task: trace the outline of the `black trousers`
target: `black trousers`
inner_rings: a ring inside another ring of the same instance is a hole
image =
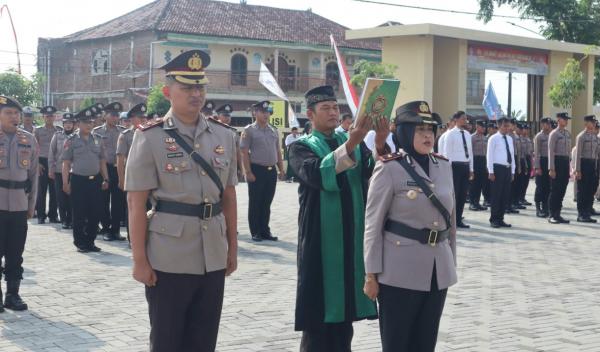
[[[474,177],[470,185],[469,196],[470,194],[470,202],[473,206],[479,204],[482,192],[488,179],[488,174],[486,164],[486,156],[474,156]]]
[[[38,178],[38,190],[36,202],[36,207],[37,217],[40,219],[47,219],[45,218],[55,219],[58,217],[57,212],[57,204],[54,183],[48,176],[48,158],[39,157],[39,165],[43,167],[43,172]],[[46,199],[47,191],[49,195],[48,213],[46,215]]]
[[[270,233],[269,220],[270,222],[270,208],[275,194],[277,179],[277,174],[275,166],[268,167],[255,164],[251,164],[251,170],[257,181],[248,183],[249,206],[248,211],[248,219],[251,235],[264,235]]]
[[[114,235],[119,234],[121,224],[124,214],[124,209],[126,202],[124,193],[118,186],[118,175],[116,166],[107,164],[107,168],[109,179],[109,186],[108,190],[102,192],[102,213],[100,220],[103,229],[107,229],[109,233]]]
[[[596,186],[597,175],[596,162],[594,159],[581,159],[581,179],[577,181],[577,208],[579,216],[587,217],[591,216],[591,210],[593,206],[594,197]]]
[[[525,159],[525,173],[523,173],[522,178],[520,200],[525,200],[528,187],[530,182],[530,178],[532,167],[532,162],[530,157],[529,157]]]
[[[157,277],[156,287],[145,287],[146,297],[148,304],[151,329],[150,334],[150,352],[211,352],[215,350],[222,308],[224,290],[225,270],[221,270],[202,275],[178,274],[156,271]]]
[[[519,159],[518,163],[519,161],[521,172],[519,173],[515,173],[514,179],[512,183],[510,200],[510,204],[514,205],[518,205],[520,200],[523,186],[523,178],[526,177],[526,163],[525,159]]]
[[[54,184],[58,202],[58,209],[60,216],[61,222],[64,224],[72,224],[72,207],[70,197],[71,196],[63,192],[62,173],[55,173]]]
[[[4,271],[6,281],[22,280],[23,269],[22,265],[23,261],[23,255],[26,239],[28,227],[27,220],[27,211],[19,211],[15,212],[9,211],[0,211],[0,280]],[[1,267],[3,257],[4,259],[4,269]]]
[[[556,177],[551,180],[551,191],[549,201],[550,215],[554,217],[560,215],[562,208],[562,204],[569,181],[569,172],[570,168],[569,161],[569,157],[565,156],[555,157],[555,167]]]
[[[504,220],[504,214],[510,200],[510,193],[512,173],[511,167],[498,164],[494,164],[493,168],[494,172],[495,180],[491,182],[491,207],[490,222],[498,222]]]
[[[97,234],[97,230],[101,208],[101,202],[102,196],[101,189],[102,179],[100,175],[95,175],[91,180],[89,176],[83,176],[71,174],[71,199],[73,210],[73,226],[74,246],[81,248],[85,248],[93,245]]]
[[[380,313],[379,318],[383,352],[433,352],[436,346],[438,331],[448,289],[439,290],[437,283],[435,265],[434,268],[430,292],[412,290],[380,284],[378,300]]]
[[[455,162],[452,163],[453,183],[455,195],[456,207],[456,218],[457,222],[462,222],[462,218],[464,207],[465,202],[466,202],[469,183],[470,172],[469,163]]]
[[[484,201],[486,201],[489,203],[491,203],[491,184],[489,178],[486,178],[483,185],[482,192],[484,199]],[[487,167],[486,169],[486,174],[487,172]],[[487,174],[488,176],[490,175],[488,174]]]
[[[535,197],[534,199],[536,203],[541,203],[547,205],[550,193],[550,180],[548,166],[548,157],[540,157],[540,167],[542,172],[541,176],[536,174],[535,180],[536,186]]]
[[[307,330],[302,333],[300,348],[300,352],[350,352],[353,335],[353,329],[352,322],[344,322],[342,323],[326,323],[322,329]]]

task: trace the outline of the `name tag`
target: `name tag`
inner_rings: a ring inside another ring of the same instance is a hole
[[[418,183],[414,181],[409,181],[411,180],[407,181],[407,186],[413,186],[418,187]]]
[[[183,152],[177,152],[175,153],[168,153],[167,156],[168,158],[172,158],[183,157]]]

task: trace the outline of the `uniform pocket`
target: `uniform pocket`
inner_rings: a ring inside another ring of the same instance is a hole
[[[22,149],[18,151],[18,167],[22,169],[30,169],[31,165],[31,151],[27,149]]]
[[[165,235],[173,237],[181,237],[185,224],[183,220],[180,215],[157,212],[153,214],[150,220],[149,227],[148,226],[149,231],[161,235]]]

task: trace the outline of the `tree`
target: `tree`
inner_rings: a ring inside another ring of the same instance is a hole
[[[580,67],[580,61],[570,58],[564,68],[559,74],[557,80],[550,88],[548,95],[554,106],[567,109],[571,108],[574,102],[585,87],[584,75]]]
[[[86,108],[90,107],[96,103],[95,99],[91,97],[85,97],[80,104],[79,109],[82,110]]]
[[[147,103],[147,107],[149,112],[153,112],[159,114],[159,116],[163,116],[169,111],[170,107],[170,103],[164,96],[162,92],[163,84],[157,84],[151,88],[148,96]]]
[[[539,24],[540,33],[547,39],[594,45],[600,44],[600,4],[595,0],[478,0],[480,7],[477,18],[486,23],[492,19],[496,7],[507,6],[517,9],[521,17],[532,19]],[[597,60],[594,81],[594,102],[600,102],[600,74],[599,63]]]
[[[39,88],[43,82],[41,76],[36,74],[29,79],[13,70],[9,70],[8,72],[0,73],[0,94],[13,97],[24,106],[39,106],[41,103],[41,96]]]
[[[350,79],[351,84],[352,84],[358,88],[363,88],[367,78],[374,78],[391,79],[395,78],[394,75],[397,66],[394,65],[369,61],[363,59],[355,63],[354,68],[354,76]]]

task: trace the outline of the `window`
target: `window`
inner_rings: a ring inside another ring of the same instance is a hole
[[[335,62],[329,62],[326,66],[326,84],[331,86],[336,90],[340,89],[339,88],[339,80],[340,76],[337,63]]]
[[[231,85],[236,86],[247,86],[247,60],[245,56],[241,54],[235,54],[231,60]]]
[[[110,65],[110,59],[108,50],[104,49],[101,49],[93,51],[92,56],[92,61],[91,74],[92,76],[97,75],[101,75],[108,74]]]
[[[474,98],[476,98],[480,96],[480,91],[479,87],[480,81],[480,72],[468,72],[467,83],[467,97]]]

